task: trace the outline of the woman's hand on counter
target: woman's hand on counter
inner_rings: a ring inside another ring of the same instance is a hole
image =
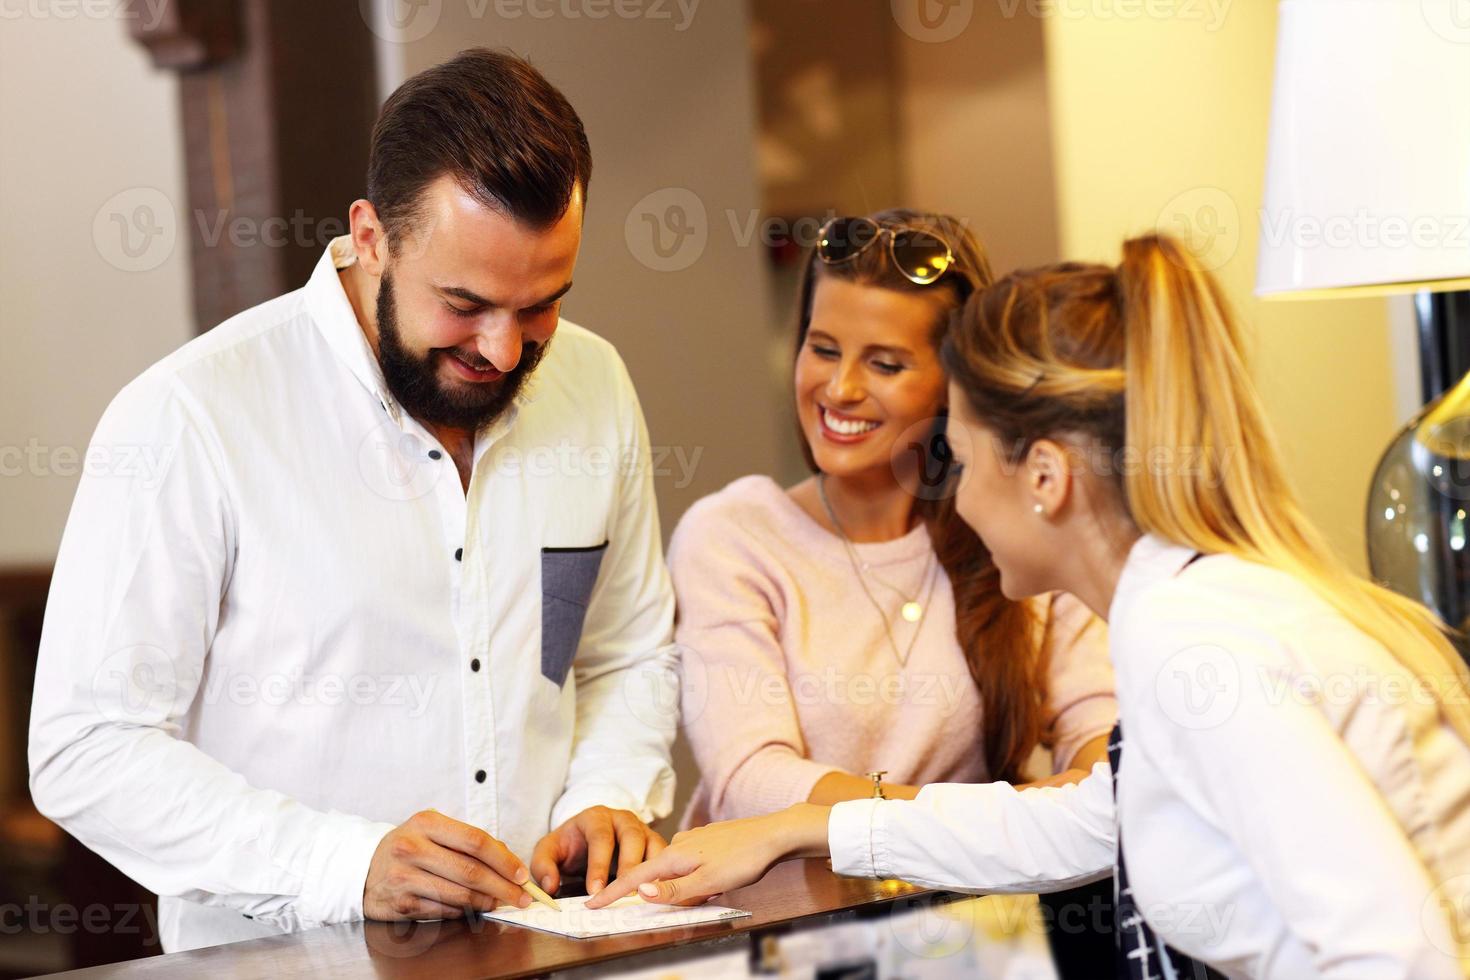
[[[803,803],[773,814],[711,824],[677,834],[665,850],[597,892],[587,903],[587,908],[599,909],[636,890],[645,900],[661,904],[698,905],[712,897],[759,880],[772,865],[792,857],[826,855],[829,807]]]

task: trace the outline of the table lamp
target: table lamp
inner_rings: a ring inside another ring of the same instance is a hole
[[[1470,192],[1470,0],[1281,0],[1256,294],[1269,299],[1309,299],[1412,293],[1418,322],[1423,397],[1428,403],[1397,435],[1381,458],[1368,493],[1367,534],[1370,567],[1376,580],[1427,605],[1456,630],[1470,629],[1470,533]]]

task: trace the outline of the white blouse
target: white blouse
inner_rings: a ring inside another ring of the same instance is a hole
[[[1301,583],[1281,572],[1223,554],[1201,558],[1180,575],[1194,552],[1147,535],[1130,552],[1109,613],[1110,638],[1125,744],[1116,809],[1105,764],[1077,785],[1019,792],[1006,784],[929,786],[913,801],[855,801],[834,807],[828,830],[834,868],[846,874],[896,878],[958,891],[1048,891],[1103,877],[1113,869],[1117,826],[1122,824],[1132,891],[1142,914],[1165,943],[1234,977],[1450,978],[1470,974],[1470,750],[1442,718],[1425,685],[1442,684],[1451,697],[1466,697],[1453,678],[1418,679]]]

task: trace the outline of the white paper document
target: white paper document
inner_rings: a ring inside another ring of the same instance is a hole
[[[527,910],[507,905],[483,914],[488,919],[579,939],[599,937],[651,930],[685,927],[715,921],[749,916],[750,912],[726,907],[707,905],[690,908],[647,903],[635,893],[616,901],[604,909],[590,910],[585,908],[587,897],[557,899],[560,910],[554,911],[534,902]]]

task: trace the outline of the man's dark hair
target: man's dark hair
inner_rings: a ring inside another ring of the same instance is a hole
[[[539,230],[563,217],[578,186],[585,195],[591,169],[590,147],[580,118],[565,97],[527,61],[509,53],[474,47],[405,81],[386,101],[373,128],[366,191],[385,228],[391,247],[418,216],[425,188],[446,173],[483,204]]]

